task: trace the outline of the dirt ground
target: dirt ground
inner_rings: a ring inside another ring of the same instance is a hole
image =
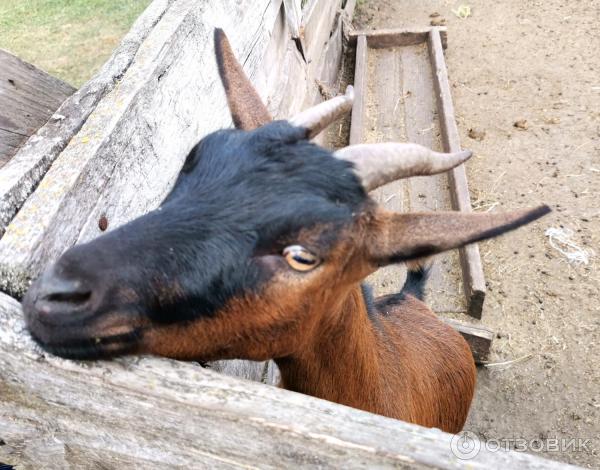
[[[429,25],[435,12],[447,23],[449,44],[446,56],[463,147],[473,149],[476,155],[467,166],[473,206],[481,210],[500,210],[547,203],[555,210],[541,221],[480,246],[488,288],[482,323],[497,331],[491,359],[495,363],[516,361],[480,369],[475,401],[465,428],[488,440],[526,439],[531,452],[541,448],[545,457],[592,468],[600,467],[600,308],[598,260],[600,253],[600,32],[600,1],[525,0],[469,1],[470,16],[460,19],[455,13],[461,2],[401,0],[360,0],[353,24],[360,29],[396,28]],[[571,229],[571,241],[590,254],[589,264],[570,264],[565,256],[552,247],[545,232],[548,228]],[[582,448],[558,451],[551,440],[574,439],[582,439]]]

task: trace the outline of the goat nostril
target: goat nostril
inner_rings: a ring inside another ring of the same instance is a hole
[[[70,280],[58,275],[52,269],[43,275],[38,284],[34,295],[38,306],[42,312],[48,310],[48,311],[56,309],[50,304],[70,304],[72,308],[83,304],[90,300],[93,292],[79,280]]]
[[[76,304],[80,304],[84,303],[90,299],[91,295],[91,291],[84,291],[78,292],[59,292],[48,294],[46,295],[44,300],[51,302],[71,303]]]

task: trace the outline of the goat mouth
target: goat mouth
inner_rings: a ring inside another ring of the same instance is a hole
[[[140,329],[133,329],[132,331],[116,335],[104,336],[94,336],[78,339],[71,339],[60,341],[44,341],[37,337],[34,332],[30,332],[33,339],[46,351],[52,354],[66,359],[85,360],[102,359],[134,353],[138,346],[141,332]]]

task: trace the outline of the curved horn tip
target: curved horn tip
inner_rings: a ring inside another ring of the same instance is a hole
[[[552,208],[548,205],[546,204],[542,204],[530,210],[529,216],[534,220],[546,215],[552,212]]]
[[[470,150],[466,149],[455,153],[463,163],[464,162],[471,158],[473,156],[473,152]]]
[[[354,99],[355,94],[354,93],[354,88],[352,85],[348,85],[346,89],[345,94],[346,96],[352,99]]]

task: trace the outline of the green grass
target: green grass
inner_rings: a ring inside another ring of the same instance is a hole
[[[8,50],[25,60],[77,87],[89,79],[103,64],[136,19],[150,2],[150,0],[0,0],[0,47]]]

